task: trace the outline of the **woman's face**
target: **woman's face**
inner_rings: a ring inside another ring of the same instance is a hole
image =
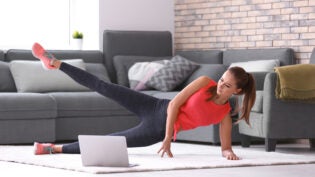
[[[222,76],[219,81],[217,87],[217,94],[221,96],[228,97],[229,97],[233,94],[236,94],[240,92],[241,90],[242,89],[238,88],[237,89],[236,80],[232,74],[228,71],[226,71]]]

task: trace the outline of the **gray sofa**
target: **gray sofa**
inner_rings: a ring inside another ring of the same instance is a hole
[[[119,105],[112,101],[103,97],[95,92],[89,91],[58,92],[36,93],[18,93],[11,73],[9,67],[8,63],[14,60],[36,60],[29,50],[8,50],[1,62],[1,72],[0,115],[0,143],[3,144],[31,143],[35,141],[50,142],[68,140],[76,140],[78,134],[106,134],[111,132],[125,129],[134,126],[138,123],[136,119],[129,118],[133,115],[124,109]],[[50,51],[59,58],[66,59],[75,59],[79,58],[84,60],[86,65],[86,70],[106,81],[110,81],[106,69],[103,64],[104,59],[103,54],[99,51],[72,51]]]
[[[114,102],[92,91],[66,91],[35,93],[18,93],[9,66],[9,62],[16,60],[36,60],[29,50],[19,50],[13,49],[5,52],[0,51],[0,113],[0,144],[12,144],[31,143],[35,141],[45,142],[72,141],[77,139],[77,135],[82,134],[105,134],[129,128],[138,124],[138,120],[133,114]],[[83,59],[85,63],[87,71],[95,75],[108,82],[113,82],[128,87],[129,82],[127,76],[128,70],[133,63],[141,61],[152,61],[164,59],[169,59],[175,54],[181,55],[186,58],[200,64],[199,68],[177,88],[173,91],[169,92],[163,92],[155,90],[141,91],[147,94],[161,98],[172,98],[186,85],[199,76],[206,75],[218,80],[230,63],[238,61],[280,58],[293,58],[293,53],[291,49],[272,49],[224,51],[215,50],[201,51],[178,51],[173,54],[172,41],[172,37],[169,32],[147,31],[104,31],[103,51],[92,51],[58,50],[50,51],[59,58],[64,59]],[[218,125],[211,125],[179,133],[177,140],[189,141],[204,142],[219,144]],[[263,89],[263,84],[266,73],[255,73],[256,81],[259,89]],[[240,142],[240,135],[238,132],[238,126],[233,126],[233,142]],[[265,54],[248,57],[248,52],[257,52]],[[234,103],[234,98],[230,103]]]

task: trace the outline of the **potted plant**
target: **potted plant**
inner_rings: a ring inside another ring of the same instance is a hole
[[[76,30],[77,31],[74,31],[72,35],[74,47],[75,49],[80,50],[82,49],[83,41],[83,33]]]

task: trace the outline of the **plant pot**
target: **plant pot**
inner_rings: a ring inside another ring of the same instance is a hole
[[[72,42],[73,49],[78,50],[82,50],[83,43],[83,39],[73,39]]]

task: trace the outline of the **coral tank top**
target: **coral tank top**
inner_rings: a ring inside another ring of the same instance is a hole
[[[188,98],[188,100],[180,107],[178,115],[174,125],[174,134],[173,139],[176,140],[176,135],[178,131],[183,130],[187,130],[196,128],[200,126],[206,126],[212,124],[217,124],[229,113],[231,108],[229,102],[222,105],[217,104],[212,101],[205,101],[212,95],[206,91],[212,86],[216,86],[218,84],[212,80],[207,85],[200,89]]]

